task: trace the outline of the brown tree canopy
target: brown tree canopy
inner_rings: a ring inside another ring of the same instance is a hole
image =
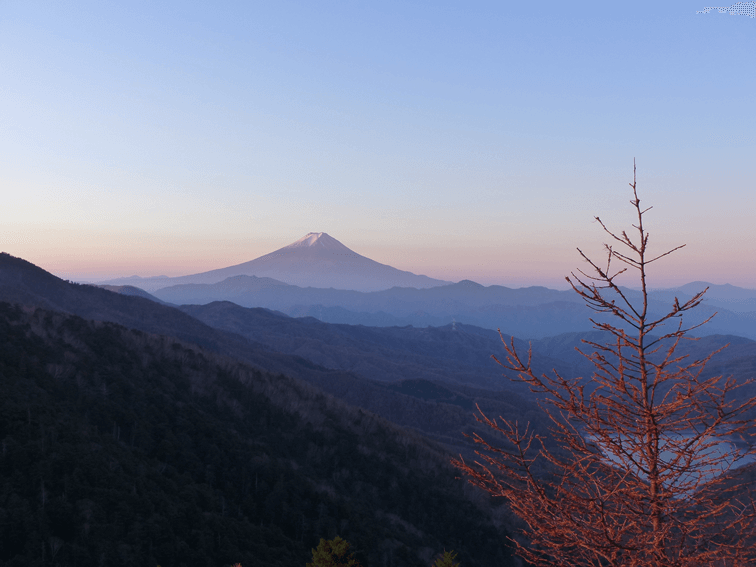
[[[728,376],[704,377],[703,369],[715,353],[692,361],[676,354],[681,340],[695,340],[687,334],[700,325],[684,328],[682,315],[702,303],[706,289],[682,304],[676,299],[667,314],[654,319],[648,311],[647,266],[683,246],[652,256],[648,249],[649,235],[643,223],[647,209],[641,208],[634,174],[632,205],[637,216],[634,241],[624,230],[618,236],[596,218],[610,238],[605,266],[597,264],[579,250],[591,269],[566,279],[591,309],[602,315],[590,319],[595,327],[607,333],[607,343],[583,341],[589,347],[580,352],[596,366],[592,377],[565,378],[556,370],[550,375],[537,375],[532,369],[530,351],[526,358],[502,337],[507,359],[498,362],[530,386],[550,419],[551,431],[558,447],[550,450],[541,435],[520,424],[479,415],[479,419],[504,437],[501,447],[476,435],[481,462],[455,461],[473,483],[494,495],[504,497],[515,514],[524,521],[523,539],[514,542],[521,556],[536,565],[563,566],[693,567],[751,565],[756,556],[756,509],[748,491],[737,480],[737,466],[754,453],[751,437],[754,425],[745,416],[756,404],[756,398],[739,400],[736,391],[745,384]],[[639,276],[642,302],[632,302],[614,280],[629,269]],[[612,261],[622,266],[613,271]]]

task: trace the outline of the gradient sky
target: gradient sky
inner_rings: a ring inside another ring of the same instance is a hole
[[[93,280],[122,275],[183,275],[245,262],[293,242],[309,232],[325,231],[358,253],[395,267],[449,280],[471,279],[486,284],[564,286],[563,276],[582,265],[575,247],[599,256],[604,239],[594,215],[621,231],[634,221],[629,201],[633,159],[637,158],[639,196],[654,209],[645,217],[654,251],[687,242],[685,249],[651,267],[651,286],[664,287],[699,280],[756,288],[756,72],[756,18],[716,13],[696,14],[705,0],[650,2],[320,1],[230,2],[46,2],[3,0],[0,13],[0,248],[68,279]]]

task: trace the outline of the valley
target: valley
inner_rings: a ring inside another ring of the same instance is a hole
[[[756,185],[753,102],[756,77],[743,62],[756,47],[756,0],[713,8],[688,2],[582,4],[559,2],[240,2],[38,2],[0,2],[0,567],[737,567],[756,564]]]
[[[510,289],[464,282],[425,289],[399,288],[370,292],[298,287],[256,276],[234,276],[218,284],[180,284],[180,290],[205,285],[240,291],[237,295],[170,295],[171,287],[148,291],[119,281],[97,286],[67,282],[23,260],[0,254],[0,300],[3,311],[3,426],[4,524],[14,526],[0,547],[0,557],[11,566],[37,557],[35,549],[54,547],[58,560],[84,562],[98,554],[119,565],[124,555],[167,565],[212,561],[280,564],[303,563],[320,536],[339,533],[358,547],[364,564],[425,565],[437,550],[452,546],[468,565],[515,564],[505,538],[518,525],[497,502],[470,491],[448,462],[455,457],[476,461],[474,434],[495,442],[497,436],[476,420],[476,413],[526,423],[558,452],[536,395],[497,365],[490,355],[503,356],[502,341],[512,341],[522,354],[531,346],[538,373],[560,372],[564,377],[591,376],[593,365],[575,349],[603,335],[588,329],[548,335],[545,328],[564,329],[586,309],[563,292],[541,288]],[[711,334],[681,347],[692,358],[730,344],[712,359],[706,373],[731,373],[742,379],[756,374],[756,341],[744,336]],[[332,323],[322,319],[323,301],[333,310],[375,308],[387,318],[382,325]],[[475,311],[493,320],[499,315],[511,329],[531,334],[529,341],[464,321]],[[390,312],[437,318],[436,325],[390,325]],[[119,516],[107,498],[130,502]],[[17,476],[19,462],[27,462],[28,480]],[[285,309],[321,314],[292,318]],[[176,298],[208,300],[178,305]],[[752,312],[734,316],[744,326]],[[751,383],[740,393],[751,396],[756,388]],[[571,313],[562,320],[553,309]],[[248,306],[256,301],[273,307]],[[453,322],[442,322],[453,311]]]

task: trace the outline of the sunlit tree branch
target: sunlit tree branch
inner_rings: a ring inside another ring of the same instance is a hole
[[[535,566],[658,567],[744,566],[756,561],[756,506],[752,497],[736,480],[739,464],[756,454],[751,442],[755,423],[749,417],[756,406],[756,397],[742,400],[738,391],[752,382],[731,377],[703,375],[706,366],[721,348],[693,361],[677,353],[682,340],[697,340],[688,334],[710,320],[685,328],[682,316],[702,303],[706,289],[681,303],[676,297],[668,313],[654,319],[649,312],[646,266],[682,248],[684,244],[648,259],[649,234],[644,226],[644,216],[652,207],[641,208],[634,174],[631,204],[637,217],[635,241],[623,230],[618,236],[597,217],[597,222],[623,252],[606,244],[606,266],[594,262],[578,249],[592,271],[578,270],[566,279],[593,312],[611,314],[616,323],[590,318],[595,328],[607,332],[610,338],[606,343],[584,340],[585,348],[577,350],[595,366],[591,377],[568,378],[557,372],[537,375],[532,366],[532,347],[525,358],[516,350],[513,338],[502,340],[505,356],[492,358],[532,389],[551,422],[550,441],[528,426],[488,417],[478,407],[478,419],[503,437],[501,446],[476,434],[474,440],[481,448],[477,462],[453,461],[476,486],[505,499],[512,511],[525,522],[524,537],[513,540],[519,554]],[[615,280],[629,270],[636,272],[640,285],[640,301],[631,300]],[[624,265],[613,273],[613,259]],[[673,330],[659,332],[674,321]]]

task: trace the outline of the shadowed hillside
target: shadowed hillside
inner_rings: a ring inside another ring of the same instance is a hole
[[[503,352],[497,332],[461,324],[435,328],[378,328],[327,324],[312,318],[297,319],[263,309],[247,309],[227,302],[181,307],[187,313],[137,297],[116,294],[97,287],[70,284],[21,259],[0,255],[0,299],[22,298],[27,305],[49,306],[88,318],[100,318],[145,331],[180,337],[222,354],[250,362],[260,369],[300,378],[356,406],[368,409],[402,426],[412,427],[441,442],[454,453],[470,455],[471,443],[461,434],[479,430],[471,409],[478,402],[487,414],[540,423],[542,414],[525,386],[503,378],[500,369],[489,357]],[[574,350],[583,337],[602,340],[599,334],[572,333],[534,341],[534,362],[541,373],[556,368],[565,375],[590,375],[594,368]],[[711,368],[734,373],[739,377],[752,377],[756,353],[749,349],[755,342],[738,338],[739,343],[717,356]],[[380,382],[409,383],[440,382],[452,394],[435,397],[422,395],[413,387],[386,388]],[[698,343],[688,343],[691,354],[727,343],[731,338],[706,337]],[[515,341],[521,353],[527,352],[527,342]],[[490,289],[470,283],[478,294]],[[444,287],[429,291],[444,293]],[[535,289],[515,291],[535,293]]]
[[[186,305],[178,308],[212,327],[238,334],[276,351],[300,356],[328,368],[346,370],[376,381],[390,382],[405,379],[422,379],[495,390],[506,389],[527,393],[528,389],[502,379],[500,367],[491,359],[491,354],[501,353],[501,339],[497,332],[462,324],[420,328],[410,327],[368,327],[360,325],[328,324],[313,318],[292,318],[263,309],[244,308],[229,302],[218,302],[206,305]],[[538,368],[545,372],[557,366],[565,367],[564,361],[539,353]],[[518,348],[527,350],[527,342],[517,340]]]
[[[512,387],[491,364],[489,353],[481,351],[481,364],[490,368],[489,374],[478,372],[468,373],[462,364],[449,365],[449,360],[434,361],[431,355],[448,349],[447,332],[428,329],[414,329],[419,337],[415,344],[427,343],[424,355],[414,355],[404,346],[401,352],[386,351],[380,340],[382,330],[373,338],[370,329],[355,327],[334,331],[327,325],[309,326],[305,322],[263,310],[247,310],[231,304],[220,304],[221,312],[228,314],[230,327],[233,331],[253,330],[266,344],[238,334],[213,328],[176,309],[141,298],[114,293],[98,287],[68,283],[23,260],[0,254],[0,300],[19,301],[27,305],[49,307],[84,317],[114,322],[143,331],[173,336],[202,346],[212,351],[251,363],[258,369],[302,379],[349,403],[369,410],[400,425],[414,428],[445,444],[455,454],[461,452],[470,455],[472,443],[461,434],[478,429],[473,412],[440,400],[420,398],[404,392],[385,388],[348,367],[327,367],[293,352],[278,352],[285,344],[278,342],[290,334],[289,340],[310,340],[313,336],[334,337],[336,350],[344,340],[365,346],[348,353],[350,357],[365,357],[364,369],[379,373],[375,377],[380,380],[431,379],[455,383],[457,390],[464,385],[473,386]],[[495,415],[529,414],[534,417],[540,413],[535,404],[511,395],[497,395],[471,389],[462,395],[467,398],[467,408],[480,401]],[[404,329],[399,336],[386,338],[392,345],[401,346],[412,330]],[[352,341],[343,331],[358,333],[358,341]],[[453,334],[454,340],[464,340],[463,335]],[[332,348],[323,341],[317,348]],[[458,347],[474,344],[469,341],[459,343]],[[234,328],[237,315],[241,327]],[[456,351],[464,355],[465,349],[456,347]],[[390,373],[379,375],[386,369],[391,369]],[[429,365],[429,371],[422,370],[425,364]],[[306,355],[315,353],[317,349],[311,349]],[[468,353],[467,361],[475,358]]]
[[[503,534],[493,526],[486,511],[470,503],[442,451],[427,442],[368,413],[351,408],[301,382],[279,375],[272,375],[169,338],[152,336],[108,323],[89,322],[73,316],[0,304],[0,472],[0,561],[5,565],[79,564],[132,565],[226,565],[240,560],[243,565],[303,565],[319,538],[338,534],[352,542],[364,565],[428,565],[431,554],[453,547],[467,565],[499,565],[508,563]]]

